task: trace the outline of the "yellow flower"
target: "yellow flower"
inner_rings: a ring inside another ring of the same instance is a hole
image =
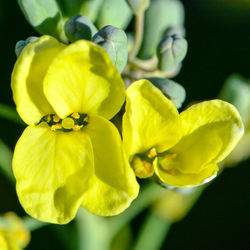
[[[20,202],[28,214],[39,220],[56,223],[66,223],[73,219],[79,207],[82,206],[92,213],[105,216],[115,215],[126,209],[138,193],[138,186],[133,171],[130,167],[121,143],[121,139],[118,131],[112,123],[108,121],[120,110],[125,98],[125,90],[124,83],[108,55],[102,48],[88,41],[82,40],[67,46],[48,36],[43,36],[38,40],[27,45],[22,52],[15,65],[12,75],[12,90],[18,113],[29,126],[24,131],[15,148],[13,160],[13,169],[16,180],[16,188]]]
[[[21,219],[15,214],[11,212],[9,212],[0,217],[0,249],[3,250],[17,250],[25,248],[28,244],[30,240],[30,234],[26,228],[25,227]]]
[[[238,112],[231,104],[220,100],[216,100],[208,101],[193,105],[186,110],[179,114],[173,103],[163,95],[161,91],[155,87],[147,80],[141,80],[132,84],[127,91],[127,99],[126,110],[123,120],[123,134],[125,150],[134,169],[137,176],[141,178],[146,178],[151,176],[155,173],[161,181],[169,185],[179,187],[185,187],[199,185],[206,182],[215,177],[218,171],[217,163],[223,160],[234,148],[243,134],[244,130],[242,121]]]

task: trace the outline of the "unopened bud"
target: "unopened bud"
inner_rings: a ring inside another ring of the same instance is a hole
[[[99,29],[103,28],[104,26],[111,25],[121,29],[125,29],[128,25],[132,17],[132,13],[130,8],[127,3],[126,0],[105,0],[98,15],[96,24]]]
[[[95,35],[92,40],[95,43],[99,45],[105,49],[108,53],[114,65],[118,68],[119,72],[122,72],[125,66],[126,66],[128,55],[127,43],[127,39],[126,35],[124,31],[115,27],[108,25],[103,28],[98,32]]]
[[[186,93],[184,87],[177,83],[171,80],[163,78],[148,78],[148,79],[152,84],[158,88],[174,103],[177,108],[180,108],[185,100],[186,96]]]
[[[82,39],[91,40],[95,33],[96,35],[97,31],[97,30],[93,23],[91,22],[87,16],[77,15],[75,16],[66,22],[64,29],[65,29],[65,33],[69,41],[72,42]]]
[[[19,56],[21,53],[23,49],[28,43],[36,41],[39,38],[37,37],[32,36],[30,37],[29,37],[25,40],[21,40],[16,43],[15,48],[15,52],[17,57],[19,57]]]
[[[185,39],[179,35],[174,35],[169,37],[165,37],[159,44],[157,49],[158,63],[158,68],[162,71],[168,71],[174,68],[185,58],[187,51],[188,45],[186,39]]]

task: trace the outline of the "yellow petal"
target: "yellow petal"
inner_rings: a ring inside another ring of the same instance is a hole
[[[139,189],[134,173],[129,164],[126,158],[118,131],[112,123],[101,117],[95,116],[90,116],[89,124],[83,129],[90,137],[92,144],[94,154],[95,170],[95,176],[92,180],[92,185],[84,197],[82,205],[89,211],[95,214],[105,216],[109,216],[118,214],[128,207],[133,199],[137,196]]]
[[[16,104],[18,113],[25,122],[30,125],[33,125],[40,121],[40,120],[44,115],[54,113],[54,112],[43,93],[43,79],[48,67],[53,59],[65,46],[52,37],[48,36],[42,36],[41,38],[34,42],[29,43],[23,50],[21,54],[17,60],[14,68],[12,73],[11,82],[12,89],[13,93],[13,97]]]
[[[183,173],[177,170],[170,171],[166,171],[157,164],[155,168],[155,172],[158,177],[159,177],[161,181],[169,185],[176,187],[190,187],[200,185],[208,182],[212,179],[216,177],[218,169],[218,166],[215,164],[210,164],[206,166],[203,170],[195,174],[191,174]]]
[[[140,153],[155,147],[158,152],[166,150],[178,142],[181,135],[181,129],[179,115],[177,110],[172,102],[164,96],[162,92],[151,84],[148,80],[139,80],[131,85],[127,90],[126,111],[123,120],[123,135],[125,148],[129,157],[137,153]]]
[[[17,182],[16,186],[17,192],[20,202],[27,213],[39,220],[44,221],[63,224],[68,222],[73,219],[82,201],[85,192],[89,186],[89,180],[93,173],[93,156],[91,144],[89,137],[83,132],[63,132],[50,130],[45,122],[35,127],[29,127],[25,129],[15,148],[13,160],[13,170]]]
[[[3,250],[9,250],[8,244],[6,239],[3,234],[3,232],[2,234],[0,230],[0,249]]]
[[[236,109],[231,104],[218,100],[214,100],[197,104],[192,106],[180,115],[183,127],[183,138],[163,156],[159,157],[157,166],[156,167],[156,174],[168,184],[170,185],[181,186],[199,185],[203,180],[214,176],[218,170],[216,164],[225,158],[237,144],[243,133],[243,126],[239,115]]]
[[[120,110],[125,98],[125,85],[121,78],[118,71],[111,61],[105,50],[91,42],[84,40],[79,40],[66,48],[58,55],[49,68],[44,81],[45,85],[44,86],[46,96],[58,115],[63,118],[71,113],[76,112],[100,115],[110,119]]]
[[[210,146],[213,147],[218,148],[220,143],[221,147],[214,157],[213,161],[216,163],[222,161],[233,149],[239,141],[242,136],[244,132],[244,127],[240,116],[238,112],[234,106],[224,101],[218,100],[213,100],[200,103],[192,106],[180,114],[181,119],[183,128],[183,136],[191,136],[198,131],[202,129],[205,136],[207,137],[211,136],[212,137]],[[200,143],[200,149],[198,153],[201,154],[204,143]],[[197,143],[199,143],[198,138],[197,139]],[[212,143],[212,139],[215,141]]]

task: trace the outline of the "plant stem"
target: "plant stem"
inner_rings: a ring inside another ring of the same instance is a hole
[[[10,149],[0,140],[0,168],[7,178],[13,183],[15,183],[15,180],[12,171],[11,167],[12,157],[12,153]]]
[[[160,249],[161,246],[171,226],[171,223],[163,219],[160,216],[153,212],[149,212],[149,213],[140,231],[134,246],[133,250],[155,250]]]
[[[21,120],[16,111],[13,107],[3,104],[0,104],[0,118],[4,118],[5,119],[16,123],[22,125],[24,125],[24,122]]]
[[[120,215],[116,217],[111,218],[109,221],[109,227],[113,230],[113,234],[117,233],[120,229],[128,223],[140,213],[155,201],[164,195],[164,189],[154,183],[152,183],[143,188],[140,194],[137,199],[133,202],[129,208]]]
[[[133,47],[130,53],[130,58],[131,60],[136,57],[140,49],[142,43],[144,30],[144,10],[137,15],[135,17],[135,42]]]
[[[26,216],[22,218],[23,221],[27,229],[31,232],[39,229],[45,226],[51,225],[49,223],[41,222],[29,216]]]

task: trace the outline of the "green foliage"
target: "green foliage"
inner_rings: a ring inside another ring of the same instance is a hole
[[[104,48],[108,53],[114,65],[118,68],[119,72],[122,72],[127,63],[128,54],[127,43],[127,37],[124,31],[115,27],[114,27],[110,25],[103,27],[98,33],[97,32],[93,38],[93,42],[94,42]]]

